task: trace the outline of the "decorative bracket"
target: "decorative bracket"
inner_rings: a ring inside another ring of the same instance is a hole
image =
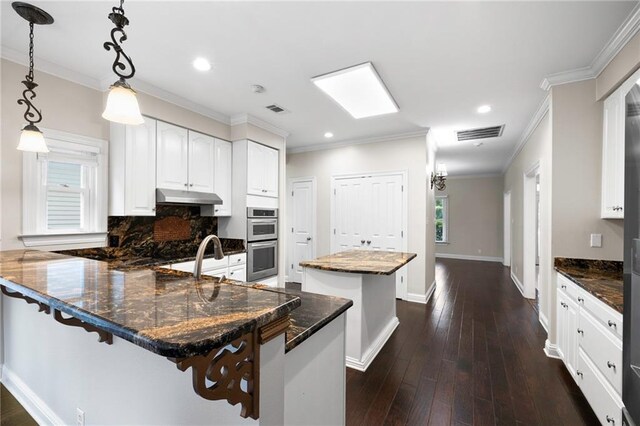
[[[257,420],[259,416],[259,345],[257,341],[257,334],[254,329],[252,332],[243,335],[224,347],[214,349],[205,355],[197,355],[187,358],[169,358],[182,372],[192,367],[192,380],[194,391],[200,396],[208,400],[221,400],[225,399],[232,405],[241,404],[241,416],[245,418],[250,417]]]
[[[39,312],[43,312],[46,314],[50,314],[50,307],[42,302],[39,302],[34,299],[24,295],[18,292],[11,292],[4,286],[0,286],[0,289],[3,294],[8,297],[21,299],[26,301],[29,304],[34,304],[38,305]]]
[[[96,332],[99,336],[98,342],[103,342],[109,345],[113,344],[113,335],[110,333],[95,327],[92,325],[78,319],[74,317],[64,318],[61,312],[56,309],[53,310],[54,319],[60,323],[64,325],[76,327],[80,327],[84,329],[88,332]]]
[[[110,333],[93,326],[74,317],[64,318],[61,312],[56,309],[53,309],[53,313],[54,319],[62,324],[69,326],[80,327],[84,329],[88,332],[96,332],[99,336],[99,342],[103,342],[109,345],[113,343],[113,335]],[[46,314],[51,314],[51,307],[45,304],[18,292],[11,292],[4,286],[0,285],[0,290],[4,295],[12,298],[16,298],[24,300],[30,304],[37,304],[39,308],[39,312],[43,312]]]

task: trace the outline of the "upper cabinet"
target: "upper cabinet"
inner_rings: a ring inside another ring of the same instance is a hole
[[[214,177],[214,160],[215,141],[213,137],[206,135],[164,122],[158,121],[157,130],[157,187],[160,188],[213,193]]]
[[[625,94],[623,86],[613,93],[604,101],[603,116],[603,138],[602,173],[601,218],[610,219],[624,219],[624,181],[625,165],[624,161],[625,145]]]
[[[155,190],[156,186],[156,120],[145,117],[144,123],[137,126],[127,126],[115,123],[111,123],[110,138],[109,199],[109,216],[154,216],[156,208]]]
[[[232,144],[226,141],[215,139],[215,156],[214,179],[214,192],[222,199],[223,204],[214,206],[214,216],[231,216],[232,186]]]
[[[250,195],[264,196],[278,198],[278,173],[279,169],[278,152],[277,150],[248,140],[247,147],[247,194]]]
[[[214,193],[214,176],[215,154],[215,141],[213,137],[192,131],[188,131],[188,174],[189,190],[192,191]]]
[[[188,150],[189,144],[188,131],[184,128],[160,121],[157,122],[157,187],[166,189],[187,190],[189,184],[188,180],[189,176],[188,166],[189,160]]]

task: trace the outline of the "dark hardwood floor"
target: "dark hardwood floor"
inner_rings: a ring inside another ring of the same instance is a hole
[[[365,373],[347,368],[347,425],[599,425],[592,410],[560,361],[547,358],[543,351],[546,335],[531,304],[521,296],[510,279],[508,269],[497,263],[443,259],[438,261],[436,270],[437,289],[427,305],[398,301],[396,310],[401,324]]]
[[[4,386],[0,384],[0,425],[5,426],[27,426],[38,425]]]

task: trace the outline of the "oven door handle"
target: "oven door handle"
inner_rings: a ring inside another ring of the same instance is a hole
[[[254,248],[271,247],[275,247],[277,243],[275,242],[268,242],[264,243],[249,243],[250,248]]]
[[[277,219],[250,219],[248,220],[252,223],[277,223]]]

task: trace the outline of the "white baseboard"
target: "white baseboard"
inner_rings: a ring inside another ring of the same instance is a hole
[[[427,288],[426,294],[410,293],[407,294],[406,301],[423,304],[426,304],[434,293],[436,286],[436,281],[434,280],[428,290]]]
[[[387,341],[391,336],[399,324],[399,321],[397,317],[393,317],[378,336],[369,348],[363,355],[361,360],[347,356],[346,357],[346,366],[363,372],[367,369]]]
[[[516,287],[522,295],[524,298],[523,285],[518,279],[517,276],[516,277],[512,271],[511,270],[510,276]]]
[[[63,425],[65,424],[37,394],[22,381],[19,377],[4,365],[2,366],[2,383],[22,406],[38,424]]]
[[[468,255],[456,254],[442,253],[436,253],[436,258],[460,259],[461,260],[485,261],[492,262],[498,262],[502,263],[504,258],[500,257],[480,256]]]
[[[549,333],[548,324],[548,320],[544,314],[539,309],[539,320],[541,324],[547,333],[547,334]]]
[[[551,344],[549,340],[547,339],[545,343],[544,351],[547,357],[552,358],[558,359],[562,359],[562,356],[556,344]]]

